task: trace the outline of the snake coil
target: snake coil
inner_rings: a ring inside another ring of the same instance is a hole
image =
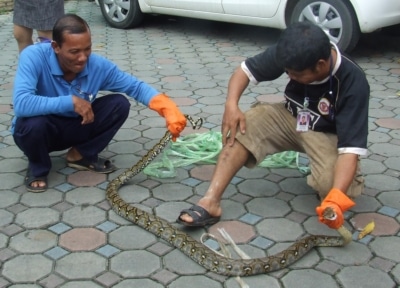
[[[137,163],[115,178],[111,180],[106,189],[106,197],[112,208],[116,213],[160,238],[168,242],[206,269],[221,275],[230,276],[246,276],[272,272],[286,267],[298,260],[307,253],[314,247],[331,246],[343,246],[350,242],[352,236],[350,232],[343,226],[338,229],[340,236],[312,235],[303,238],[295,242],[288,248],[277,254],[265,257],[250,259],[235,259],[222,256],[216,253],[203,244],[186,233],[180,230],[165,220],[155,215],[146,212],[124,201],[118,193],[118,189],[133,177],[141,172],[168,144],[172,137],[168,130],[157,144],[152,147]],[[185,115],[188,120],[194,129],[200,128],[203,122],[201,118],[195,121],[189,116]]]

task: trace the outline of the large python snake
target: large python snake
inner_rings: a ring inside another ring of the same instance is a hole
[[[306,237],[299,240],[283,251],[274,255],[260,258],[248,259],[235,259],[222,256],[212,250],[186,233],[180,230],[162,218],[146,212],[124,201],[118,194],[118,189],[125,183],[144,169],[167,145],[172,137],[168,130],[157,144],[151,149],[133,166],[112,180],[111,180],[106,189],[106,197],[115,212],[164,240],[180,250],[196,262],[208,270],[222,275],[231,276],[246,276],[272,272],[286,267],[295,262],[315,247],[328,246],[344,246],[352,240],[352,233],[343,226],[338,229],[340,236],[312,235]],[[189,116],[185,115],[188,120],[195,129],[200,127],[202,123],[202,119],[195,121]],[[328,215],[333,211],[326,211],[327,218],[333,215]]]

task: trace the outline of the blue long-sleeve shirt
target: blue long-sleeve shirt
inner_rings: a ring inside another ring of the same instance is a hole
[[[152,98],[160,93],[155,89],[131,75],[120,70],[117,66],[107,59],[103,57],[92,53],[89,57],[86,66],[82,72],[78,73],[76,77],[73,81],[69,82],[63,79],[63,73],[58,62],[57,57],[49,43],[45,43],[29,46],[21,52],[14,83],[13,102],[15,115],[11,129],[13,133],[15,122],[17,117],[28,117],[52,114],[69,117],[78,117],[78,114],[74,111],[72,95],[80,97],[89,101],[93,101],[96,97],[99,91],[107,91],[124,93],[141,103],[147,106]]]

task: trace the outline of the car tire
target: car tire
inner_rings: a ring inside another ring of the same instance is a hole
[[[123,29],[132,28],[140,25],[144,18],[144,15],[140,9],[139,5],[138,0],[126,0],[122,1],[110,0],[99,0],[99,4],[102,14],[106,21],[111,26],[115,28]]]
[[[360,31],[356,16],[352,7],[347,1],[339,0],[301,0],[295,5],[290,19],[290,23],[305,21],[311,22],[321,27],[329,37],[331,41],[338,45],[340,49],[346,52],[349,52],[354,49],[360,37]],[[321,12],[324,12],[321,20],[319,17]],[[335,22],[331,21],[335,18]]]

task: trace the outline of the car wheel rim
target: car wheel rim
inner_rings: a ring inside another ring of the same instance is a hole
[[[107,14],[110,19],[114,22],[121,22],[125,20],[126,19],[129,12],[130,6],[130,0],[105,0],[104,3],[104,7]]]
[[[310,4],[304,8],[299,16],[299,21],[308,21],[320,26],[329,37],[332,42],[338,43],[342,35],[343,27],[342,20],[338,11],[332,6],[327,3],[323,2],[315,2]]]

